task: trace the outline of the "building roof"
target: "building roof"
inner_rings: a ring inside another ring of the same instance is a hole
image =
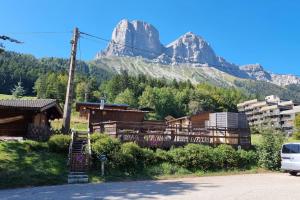
[[[242,107],[252,104],[256,103],[259,101],[257,99],[253,99],[251,100],[245,101],[241,103],[237,104],[237,107]]]
[[[55,99],[34,99],[30,100],[26,99],[10,99],[6,100],[0,100],[0,110],[20,110],[33,111],[37,111],[41,112],[47,110],[51,108],[55,108],[58,115],[57,117],[59,118],[62,117],[62,109],[59,105]]]
[[[211,112],[209,112],[203,111],[205,112],[201,112],[194,114],[190,115],[181,117],[180,118],[176,118],[168,120],[166,121],[168,122],[172,122],[185,119],[190,119],[191,117],[205,114],[209,113]]]
[[[120,112],[128,112],[143,113],[149,113],[149,111],[145,111],[136,109],[125,109],[127,110],[121,109],[113,109],[105,108],[103,109],[90,109],[93,111],[105,111]]]
[[[83,106],[86,107],[95,107],[93,108],[99,107],[100,110],[100,107],[101,103],[99,102],[76,102],[76,111],[79,111],[79,108]],[[110,107],[114,107],[118,108],[119,107],[123,108],[127,108],[130,106],[126,104],[117,104],[105,103],[104,106],[105,108],[105,106]]]

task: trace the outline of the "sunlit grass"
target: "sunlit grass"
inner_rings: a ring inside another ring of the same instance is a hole
[[[78,113],[72,113],[71,120],[71,129],[83,131],[87,131],[88,129],[88,121],[84,118],[79,117]],[[52,128],[57,129],[61,129],[62,125],[62,119],[58,120],[55,120],[51,122],[51,124]]]
[[[12,99],[16,99],[11,95],[3,94],[0,94],[0,100]],[[36,99],[36,97],[32,96],[25,96],[20,99]]]
[[[66,162],[67,158],[67,154],[61,154],[53,153],[49,152],[48,145],[47,143],[30,141],[25,141],[21,142],[0,142],[0,188],[8,188],[28,186],[48,185],[61,184],[66,183],[67,179],[67,174],[68,172]]]

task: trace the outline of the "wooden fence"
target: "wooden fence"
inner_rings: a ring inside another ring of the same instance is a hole
[[[188,143],[206,144],[211,145],[225,144],[229,144],[235,146],[239,146],[246,148],[251,146],[251,140],[250,133],[249,129],[239,129],[220,127],[206,127],[184,126],[186,127],[175,125],[177,126],[168,126],[163,122],[150,121],[138,122],[127,122],[114,121],[108,122],[96,123],[92,124],[92,132],[102,132],[109,135],[113,137],[119,138],[123,142],[127,142],[131,141],[135,142],[141,146],[145,147],[158,148],[169,148],[172,146],[182,146]]]

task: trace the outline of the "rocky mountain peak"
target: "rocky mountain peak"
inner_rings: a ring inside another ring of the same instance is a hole
[[[111,41],[106,49],[98,54],[95,58],[103,56],[141,56],[149,59],[153,59],[162,53],[163,47],[160,42],[159,37],[159,32],[155,28],[155,27],[148,23],[141,21],[136,20],[130,21],[123,19],[117,25],[114,29],[112,35]]]
[[[191,32],[188,32],[181,36],[177,39],[166,46],[166,54],[170,56],[171,57],[173,62],[180,62],[178,63],[186,62],[217,65],[217,58],[213,50],[205,40],[201,37]]]

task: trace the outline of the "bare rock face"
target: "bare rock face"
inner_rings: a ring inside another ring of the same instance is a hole
[[[166,47],[166,54],[170,57],[171,57],[172,62],[185,63],[201,63],[218,64],[217,62],[217,58],[213,50],[205,40],[199,36],[198,36],[191,32],[188,32],[179,38],[168,45]]]
[[[98,57],[101,56],[141,56],[145,58],[152,59],[160,55],[163,51],[163,47],[160,42],[159,38],[159,34],[157,30],[151,25],[147,23],[141,21],[133,20],[135,21],[121,20],[118,24],[114,29],[112,34],[112,38],[106,50],[97,55]]]
[[[244,65],[240,67],[240,69],[246,72],[250,77],[251,78],[255,80],[270,81],[272,80],[272,78],[270,74],[264,70],[264,68],[259,64],[247,64],[249,65]]]
[[[285,86],[293,84],[300,84],[300,78],[294,75],[288,74],[282,75],[284,74],[271,74],[272,79],[272,83],[273,83],[280,86]]]

